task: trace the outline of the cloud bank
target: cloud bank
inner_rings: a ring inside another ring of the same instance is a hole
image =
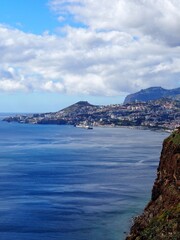
[[[48,3],[50,8],[55,13],[60,22],[64,21],[66,25],[59,33],[52,35],[45,33],[41,35],[30,34],[0,24],[0,91],[42,91],[59,92],[71,94],[83,94],[92,95],[113,96],[136,91],[142,88],[153,86],[162,86],[166,88],[178,87],[180,82],[180,0],[110,0],[95,1],[89,0],[53,0]],[[68,23],[69,16],[76,24]]]

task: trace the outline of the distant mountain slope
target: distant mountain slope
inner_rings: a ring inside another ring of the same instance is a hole
[[[80,113],[83,109],[83,111],[96,108],[96,106],[89,103],[90,102],[84,101],[80,101],[70,106],[59,111],[59,113],[63,113],[65,115],[73,113],[73,114],[78,113]]]
[[[144,89],[140,91],[133,94],[128,95],[125,99],[123,104],[131,103],[137,101],[142,101],[147,102],[147,101],[159,99],[165,97],[170,97],[175,98],[180,97],[180,88],[179,88],[168,90],[161,87],[152,87],[150,88]]]

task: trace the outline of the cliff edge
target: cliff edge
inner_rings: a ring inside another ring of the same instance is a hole
[[[148,204],[144,210],[143,214],[135,218],[134,224],[131,229],[130,235],[125,239],[128,240],[176,240],[180,239],[180,126],[178,130],[174,131],[168,138],[164,140],[159,166],[157,172],[157,178],[155,181],[152,191],[152,195],[151,200]]]

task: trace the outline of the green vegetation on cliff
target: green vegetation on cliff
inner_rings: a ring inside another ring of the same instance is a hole
[[[160,214],[152,219],[147,227],[141,232],[139,237],[135,238],[138,240],[142,239],[153,240],[157,240],[157,238],[158,236],[158,239],[171,240],[179,240],[180,238],[180,233],[178,230],[179,223],[178,220],[180,216],[180,204],[178,204],[178,205],[167,210],[163,211],[164,212]]]
[[[166,141],[172,142],[172,143],[176,145],[180,145],[180,135],[178,131],[176,131],[168,137]]]

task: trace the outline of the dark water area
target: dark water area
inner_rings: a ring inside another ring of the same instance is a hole
[[[123,128],[96,128],[88,130],[67,126],[39,125],[31,125],[0,122],[0,240],[7,240],[119,240],[124,239],[132,221],[132,217],[141,212],[149,199],[151,194],[151,190],[156,174],[163,139],[168,135],[165,133],[161,133]]]

